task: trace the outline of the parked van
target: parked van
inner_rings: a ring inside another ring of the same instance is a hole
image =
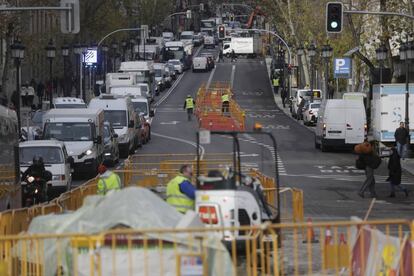
[[[315,148],[319,148],[323,151],[327,151],[329,148],[350,147],[363,142],[367,136],[367,132],[366,115],[364,106],[362,100],[357,100],[332,99],[323,101],[318,113],[318,118],[315,133]]]
[[[87,108],[87,106],[83,99],[72,97],[58,97],[53,99],[53,108]]]
[[[48,188],[49,191],[65,192],[71,188],[72,179],[71,172],[73,164],[73,158],[69,157],[64,143],[56,140],[38,140],[34,141],[30,141],[19,143],[19,151],[20,171],[24,173],[32,163],[34,155],[42,157],[45,165],[45,169],[52,174],[52,180],[47,183],[51,185]]]
[[[54,139],[64,142],[69,155],[73,157],[74,161],[74,172],[78,174],[87,174],[87,177],[96,176],[98,165],[103,161],[103,132],[104,112],[100,109],[94,109],[88,108],[86,109],[52,109],[45,113],[42,118],[43,122],[43,139],[48,140]]]
[[[106,94],[108,95],[102,95],[98,98],[94,98],[90,101],[89,106],[90,109],[104,109],[104,120],[110,122],[115,130],[115,131],[118,136],[119,149],[121,157],[126,158],[130,153],[134,152],[135,148],[139,145],[138,135],[139,129],[137,129],[138,124],[138,120],[130,98],[126,97],[122,98]]]
[[[309,101],[311,99],[312,91],[309,89],[299,89],[295,90],[292,90],[292,95],[291,99],[292,105],[291,111],[292,117],[297,118],[298,113],[298,109],[302,96],[305,101]],[[314,99],[315,100],[320,100],[322,94],[321,90],[315,89],[313,89]]]

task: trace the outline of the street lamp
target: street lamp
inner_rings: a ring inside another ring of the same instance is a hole
[[[103,54],[103,82],[105,85],[106,81],[107,64],[107,56],[109,49],[109,47],[105,44],[104,43],[101,47]]]
[[[130,60],[133,61],[134,59],[134,47],[136,43],[136,42],[134,38],[130,38],[130,49],[131,53]]]
[[[76,77],[77,83],[76,88],[77,86],[76,93],[76,97],[78,97],[82,94],[81,91],[82,87],[81,89],[80,69],[82,49],[82,46],[79,44],[77,44],[73,46],[73,50],[76,56]]]
[[[380,85],[381,85],[383,80],[382,75],[383,63],[386,58],[387,58],[387,54],[388,50],[385,46],[386,45],[382,45],[374,51],[376,51],[376,57],[377,59],[380,63]]]
[[[65,44],[61,47],[61,51],[63,58],[63,67],[64,85],[63,89],[64,91],[64,96],[69,96],[70,93],[68,93],[69,91],[67,83],[68,83],[67,70],[67,59],[69,55],[69,46]]]
[[[11,52],[11,57],[14,58],[15,63],[16,67],[16,92],[17,96],[15,98],[17,101],[15,108],[16,108],[16,111],[18,123],[18,128],[19,138],[21,133],[20,102],[20,73],[21,61],[24,57],[25,48],[19,39],[15,39],[14,43],[10,46]]]
[[[86,56],[88,48],[88,45],[85,44],[81,46],[82,60],[82,94],[82,98],[86,103],[86,89],[85,85],[86,67]]]
[[[298,83],[298,88],[300,88],[302,87],[301,82],[302,75],[301,73],[302,61],[302,57],[304,54],[304,48],[301,46],[300,45],[297,49],[298,61],[298,70],[299,74]]]
[[[316,46],[312,43],[308,48],[308,54],[310,58],[311,68],[311,81],[310,85],[311,95],[311,102],[313,102],[314,94],[313,96],[314,80],[314,57],[316,56],[316,52],[317,50]]]
[[[409,65],[412,60],[414,60],[414,45],[411,43],[405,43],[400,46],[400,60],[405,63],[405,116],[405,126],[409,133],[410,133],[409,122]],[[410,134],[408,137],[409,141],[408,140],[408,145],[410,145]]]
[[[112,71],[115,72],[116,70],[116,57],[118,45],[119,44],[115,41],[114,40],[111,44],[111,47],[113,51],[113,66]]]
[[[333,48],[329,45],[324,45],[322,48],[322,56],[325,61],[325,99],[329,99],[327,98],[331,96],[329,94],[328,96],[329,74],[329,66],[330,58],[332,57],[333,53]]]
[[[53,43],[53,41],[54,40],[50,39],[48,44],[45,48],[48,60],[49,60],[49,75],[51,84],[50,99],[50,108],[53,108],[53,94],[54,90],[53,81],[53,59],[55,58],[56,54],[56,48]]]

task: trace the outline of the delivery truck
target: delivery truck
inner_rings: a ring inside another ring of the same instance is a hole
[[[250,57],[255,57],[260,54],[261,48],[260,41],[259,37],[232,37],[230,41],[227,41],[223,43],[223,54],[227,56],[229,58],[231,54],[234,49],[235,54],[239,56],[240,55],[244,55]]]

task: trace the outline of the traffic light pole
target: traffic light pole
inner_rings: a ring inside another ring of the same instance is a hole
[[[409,14],[400,13],[392,12],[379,12],[369,11],[351,10],[344,10],[343,13],[348,14],[354,14],[373,15],[390,16],[394,16],[405,17],[414,20],[414,16]]]

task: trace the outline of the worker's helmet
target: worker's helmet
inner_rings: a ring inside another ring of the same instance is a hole
[[[189,94],[188,93],[187,98],[191,98],[191,95]]]
[[[33,158],[33,165],[44,165],[43,158],[41,156],[37,155],[36,154]]]

